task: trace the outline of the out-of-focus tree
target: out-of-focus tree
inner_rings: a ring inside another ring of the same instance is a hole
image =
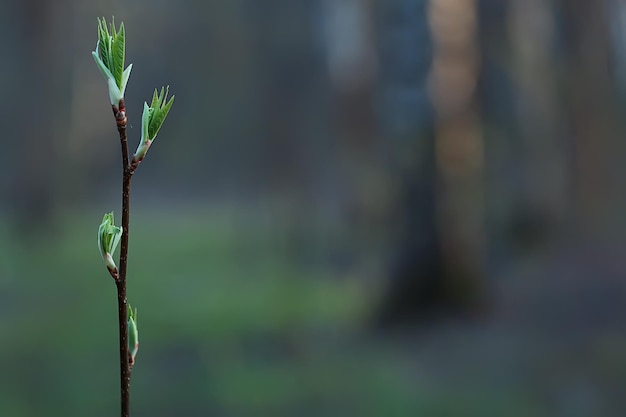
[[[374,102],[379,64],[375,46],[375,13],[374,2],[370,0],[344,0],[340,1],[326,0],[323,4],[325,63],[331,89],[330,124],[333,140],[331,149],[335,155],[336,166],[335,173],[343,187],[336,199],[341,207],[341,211],[357,241],[364,244],[356,250],[362,255],[372,240],[380,237],[389,203],[388,180],[383,168],[383,163],[386,153],[378,140],[379,129]]]
[[[70,62],[69,55],[71,49],[62,47],[72,43],[67,34],[67,28],[72,26],[72,15],[69,1],[64,0],[52,3],[38,0],[31,0],[19,3],[22,34],[12,36],[22,40],[19,49],[23,55],[12,63],[18,67],[13,82],[23,87],[12,99],[12,117],[10,129],[14,129],[9,146],[15,157],[11,163],[15,165],[12,187],[12,207],[18,226],[25,232],[50,221],[55,207],[55,192],[62,184],[57,183],[59,166],[57,144],[67,133],[70,106],[69,99]]]
[[[485,233],[483,172],[484,150],[482,115],[479,105],[479,81],[481,68],[480,47],[478,40],[478,28],[479,18],[477,0],[454,2],[447,0],[431,0],[429,4],[429,23],[433,45],[433,61],[429,80],[435,113],[435,155],[437,166],[437,221],[442,254],[444,295],[454,304],[466,307],[475,307],[485,291]]]
[[[415,124],[418,119],[418,109],[404,129],[392,129],[391,138],[405,137],[414,144],[407,154],[401,151],[396,160],[403,169],[402,195],[397,212],[400,222],[388,291],[382,303],[378,319],[382,325],[408,321],[444,309],[472,309],[480,305],[485,294],[484,235],[483,142],[482,116],[479,105],[480,47],[478,40],[478,9],[475,1],[458,2],[439,0],[424,1],[398,1],[385,4],[385,17],[381,22],[382,38],[391,37],[400,45],[413,46],[401,50],[395,62],[383,59],[383,77],[386,70],[405,77],[389,77],[386,81],[390,92],[395,92],[396,98],[412,94],[418,96],[420,90],[433,109],[432,123]],[[430,38],[430,57],[418,50],[428,44],[419,42],[420,34],[414,32],[410,27],[427,27],[429,31],[420,36]]]
[[[562,12],[562,24],[564,44],[564,92],[567,129],[572,141],[573,149],[573,178],[575,205],[577,210],[575,221],[587,232],[595,232],[607,229],[616,220],[615,199],[617,189],[616,176],[619,125],[617,117],[617,105],[616,88],[613,71],[612,43],[607,1],[562,0],[558,2]]]
[[[507,66],[516,95],[512,101],[515,115],[512,125],[514,129],[506,141],[514,157],[515,178],[508,178],[509,192],[503,187],[498,189],[498,196],[509,193],[509,208],[506,220],[512,243],[523,249],[527,249],[545,239],[552,230],[560,226],[568,215],[571,199],[569,188],[568,162],[567,153],[563,151],[567,144],[564,133],[563,118],[564,114],[561,104],[561,91],[558,72],[554,62],[558,34],[552,4],[542,0],[509,0],[505,33],[510,49]],[[494,153],[495,157],[502,160],[504,155]]]

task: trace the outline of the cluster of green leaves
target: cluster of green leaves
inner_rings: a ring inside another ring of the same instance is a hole
[[[108,27],[106,20],[103,18],[98,20],[98,40],[96,50],[92,54],[97,65],[109,84],[109,93],[112,105],[117,105],[121,99],[123,99],[125,90],[130,74],[132,67],[132,63],[124,71],[125,51],[125,35],[124,24],[121,23],[119,29],[115,28],[114,20]]]
[[[125,31],[123,21],[120,25],[119,30],[116,30],[114,20],[110,26],[110,32],[105,20],[98,19],[98,51],[99,55],[106,67],[110,70],[117,84],[121,89],[125,55]]]
[[[120,240],[122,233],[122,227],[115,226],[114,221],[114,213],[111,212],[104,215],[102,222],[98,229],[98,247],[101,255],[107,267],[110,271],[116,271],[117,269],[115,262],[113,260],[112,256]]]
[[[173,103],[175,96],[172,96],[168,101],[167,98],[169,91],[169,85],[165,88],[162,87],[160,93],[155,89],[150,106],[145,102],[142,116],[141,135],[141,139],[137,149],[133,157],[133,162],[137,163],[142,161],[161,127]]]
[[[142,116],[142,140],[154,140],[164,121],[173,103],[175,96],[172,96],[167,102],[167,97],[169,93],[169,85],[165,88],[162,87],[160,93],[155,89],[150,107],[144,102],[144,112]]]

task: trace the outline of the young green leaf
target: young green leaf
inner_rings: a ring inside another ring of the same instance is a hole
[[[98,17],[98,54],[103,63],[106,68],[111,68],[111,43],[112,39],[110,35],[104,17],[101,21]]]
[[[125,54],[125,34],[124,25],[122,22],[118,32],[115,32],[115,27],[112,23],[112,29],[114,33],[111,47],[112,67],[111,71],[116,81],[117,86],[122,90]]]

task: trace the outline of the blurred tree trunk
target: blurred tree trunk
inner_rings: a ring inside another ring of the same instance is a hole
[[[327,0],[323,2],[324,8],[326,67],[331,85],[331,126],[337,158],[334,162],[336,177],[345,187],[345,192],[338,193],[343,214],[350,223],[352,231],[360,234],[354,238],[363,245],[359,247],[361,254],[373,240],[380,238],[381,214],[388,201],[385,184],[385,178],[376,142],[377,122],[372,104],[374,97],[374,83],[376,79],[378,64],[374,44],[373,5],[371,0]]]
[[[592,233],[606,231],[616,219],[615,206],[616,184],[614,179],[617,166],[616,153],[619,130],[617,115],[616,89],[612,72],[611,35],[607,12],[607,3],[603,0],[590,1],[586,0],[560,0],[559,4],[563,11],[563,23],[565,31],[565,84],[567,120],[573,143],[573,168],[575,203],[577,214],[576,219],[579,226]]]
[[[447,0],[429,0],[429,23],[433,45],[433,61],[430,76],[431,93],[435,112],[435,148],[437,167],[437,220],[442,254],[444,287],[446,296],[455,304],[466,307],[474,307],[482,299],[486,287],[485,276],[484,192],[483,171],[484,148],[482,126],[482,116],[479,106],[478,88],[480,72],[480,46],[478,42],[478,12],[476,0],[453,1]]]
[[[259,181],[264,193],[277,197],[292,196],[296,194],[307,194],[303,186],[305,179],[304,155],[302,155],[303,139],[306,135],[305,126],[310,126],[311,112],[306,111],[307,102],[300,97],[310,97],[316,86],[315,65],[311,39],[311,23],[308,13],[310,8],[309,4],[293,2],[287,5],[282,1],[272,0],[262,3],[246,0],[247,28],[254,42],[252,49],[258,82],[258,125],[256,133],[259,137],[261,147],[258,151],[261,157],[257,159],[261,166],[255,172],[253,181]]]
[[[434,120],[428,133],[417,131],[413,134],[414,140],[421,142],[415,148],[415,158],[403,177],[404,196],[399,202],[398,215],[405,220],[400,222],[401,233],[396,238],[395,255],[390,268],[390,282],[376,317],[377,325],[386,326],[413,322],[452,312],[470,312],[482,307],[486,294],[482,118],[478,92],[481,70],[478,37],[478,8],[475,0],[451,1],[446,0],[410,1],[397,0],[387,21],[399,25],[428,25],[432,51],[428,80],[428,93],[434,112]],[[426,46],[417,42],[413,31],[397,28],[386,28],[394,34],[405,33],[414,47],[412,53],[416,54]],[[412,89],[416,87],[405,84],[394,88]],[[409,19],[409,15],[421,17],[421,22]],[[402,55],[399,60],[406,63],[407,59]],[[401,55],[410,52],[400,49]]]
[[[70,24],[73,15],[67,1],[50,2],[38,0],[20,2],[23,22],[19,26],[27,29],[21,39],[23,43],[20,49],[24,64],[16,82],[23,87],[14,101],[17,119],[12,122],[19,127],[15,138],[17,171],[15,177],[12,202],[18,228],[23,232],[28,232],[51,221],[55,202],[55,179],[58,168],[55,141],[68,128],[69,90],[68,57],[72,43],[64,30]]]
[[[563,111],[560,104],[558,73],[554,63],[556,47],[556,24],[551,2],[544,0],[509,0],[506,24],[503,34],[508,32],[510,60],[510,74],[518,99],[514,100],[515,121],[511,123],[515,130],[514,137],[510,138],[510,154],[514,155],[514,178],[507,178],[510,191],[500,190],[499,195],[509,194],[510,207],[507,211],[507,231],[518,249],[528,250],[543,242],[555,228],[563,224],[563,220],[570,214],[571,198],[569,187],[567,156],[563,151],[566,146],[563,124]],[[497,158],[502,158],[501,154],[496,154]]]

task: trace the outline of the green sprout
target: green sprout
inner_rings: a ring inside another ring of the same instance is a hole
[[[114,225],[114,214],[112,212],[104,215],[102,222],[98,230],[98,247],[101,255],[109,271],[113,273],[117,274],[117,267],[112,257],[119,242],[122,234],[122,227],[118,227]]]
[[[117,31],[113,20],[110,26],[110,31],[104,18],[101,21],[98,17],[98,39],[96,49],[92,54],[98,67],[108,83],[109,94],[112,105],[118,105],[120,101],[124,98],[124,93],[130,74],[132,67],[131,63],[124,71],[125,49],[125,35],[124,24],[122,23]]]
[[[133,157],[133,162],[139,163],[144,157],[158,133],[173,103],[175,96],[172,96],[168,101],[167,98],[169,91],[169,86],[161,89],[160,93],[155,89],[150,107],[145,101],[142,117],[141,134],[141,140],[137,149]]]
[[[129,304],[128,309],[128,346],[130,357],[130,363],[131,367],[135,362],[135,358],[139,348],[139,342],[137,322],[137,309],[133,310]]]

